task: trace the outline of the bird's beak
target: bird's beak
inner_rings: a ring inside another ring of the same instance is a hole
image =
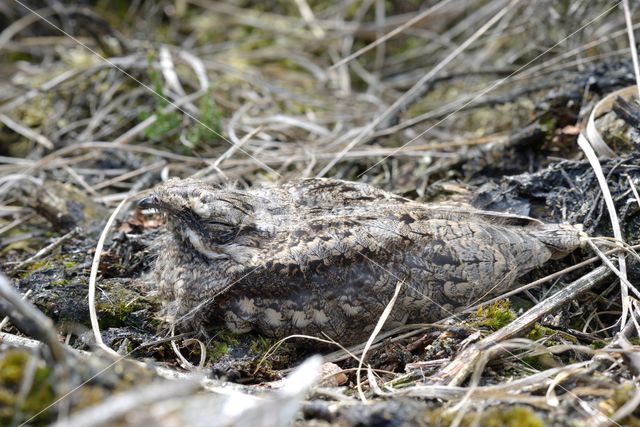
[[[154,195],[150,195],[142,199],[138,202],[138,207],[145,209],[148,208],[158,208],[159,206],[159,202],[158,198]]]

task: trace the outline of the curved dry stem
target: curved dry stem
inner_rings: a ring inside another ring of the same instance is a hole
[[[395,288],[394,294],[380,316],[376,324],[374,329],[366,343],[359,361],[358,368],[356,372],[356,380],[358,393],[361,400],[366,404],[367,400],[362,389],[361,376],[361,370],[367,353],[371,345],[384,325],[393,308],[404,283],[405,282],[399,281]]]
[[[111,227],[117,216],[122,208],[129,200],[129,198],[124,198],[112,213],[104,227],[96,246],[94,257],[92,262],[89,283],[89,291],[88,300],[91,326],[97,346],[109,354],[116,357],[120,358],[120,355],[105,344],[102,339],[96,308],[95,301],[97,275],[101,256],[104,244],[108,236]]]
[[[207,356],[207,350],[205,344],[200,340],[193,338],[188,338],[184,340],[184,344],[186,345],[194,343],[198,344],[200,348],[200,360],[197,367],[189,361],[184,356],[181,352],[176,343],[175,329],[175,325],[172,325],[170,331],[171,335],[170,344],[172,349],[178,358],[183,368],[187,369],[191,371],[201,371],[204,367],[206,362]]]

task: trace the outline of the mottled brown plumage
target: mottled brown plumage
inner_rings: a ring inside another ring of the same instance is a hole
[[[164,301],[177,320],[188,319],[204,325],[220,324],[239,334],[253,329],[277,339],[291,334],[327,335],[344,344],[365,341],[391,297],[399,280],[406,283],[385,325],[386,329],[409,322],[433,321],[445,317],[485,296],[494,296],[511,288],[517,278],[553,257],[564,255],[580,245],[581,232],[574,226],[541,223],[532,219],[451,206],[417,203],[365,184],[328,179],[306,179],[282,185],[250,190],[218,189],[194,180],[172,180],[158,187],[153,196],[141,201],[142,206],[156,208],[166,213],[169,231],[160,239],[154,275]]]

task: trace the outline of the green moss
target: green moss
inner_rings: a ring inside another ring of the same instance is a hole
[[[16,405],[18,409],[18,421],[25,421],[51,405],[55,398],[50,369],[41,362],[37,363],[30,388],[25,398],[21,401],[17,401],[17,396],[23,384],[25,370],[32,356],[28,352],[17,350],[10,350],[5,353],[0,360],[0,425],[9,425],[15,415]],[[47,425],[52,419],[52,413],[46,411],[37,417],[32,425]]]
[[[20,277],[23,279],[27,278],[32,274],[35,272],[44,268],[48,268],[49,266],[49,260],[44,259],[46,260],[36,261],[32,263],[33,264],[28,265]]]
[[[27,54],[26,52],[22,52],[18,51],[19,52],[5,52],[4,55],[4,60],[10,63],[14,63],[20,61],[29,61],[33,59],[31,55]]]
[[[525,406],[501,406],[487,409],[480,416],[479,421],[476,412],[472,411],[465,414],[458,425],[462,427],[480,426],[485,427],[541,427],[545,425],[539,416],[531,409]],[[427,413],[427,425],[449,426],[457,415],[446,411],[445,409],[438,409]]]
[[[13,111],[13,114],[27,127],[37,128],[49,122],[55,111],[55,99],[52,93],[45,93],[34,98],[28,103],[23,104]],[[20,143],[20,146],[12,147],[17,152],[12,152],[12,156],[22,151],[31,144],[27,142]],[[39,85],[37,79],[31,82],[32,84]]]
[[[528,333],[527,338],[533,341],[537,341],[546,336],[550,336],[556,333],[557,332],[553,330],[540,325],[540,324],[536,323],[531,331]]]
[[[10,253],[15,251],[16,252],[27,252],[32,251],[31,243],[31,239],[25,239],[15,242],[11,243],[7,245],[0,250],[0,256],[5,256]]]
[[[72,269],[77,263],[78,262],[72,261],[65,261],[62,263],[65,269]]]
[[[505,326],[515,319],[515,313],[510,308],[509,300],[500,300],[486,307],[479,307],[475,315],[479,318],[475,323],[476,326],[484,326],[493,330],[497,330]]]
[[[232,346],[239,346],[240,344],[240,340],[239,340],[238,336],[228,333],[222,333],[218,334],[218,339],[227,343],[228,344]]]
[[[137,293],[122,286],[115,286],[108,290],[108,297],[97,302],[96,307],[101,323],[108,327],[121,327],[131,323],[131,314],[145,308],[145,300]]]
[[[503,410],[499,408],[492,408],[484,413],[481,420],[481,425],[487,427],[541,427],[544,425],[541,419],[530,408],[522,406],[516,406],[507,410]]]
[[[212,346],[208,348],[208,353],[209,359],[213,361],[217,361],[224,357],[229,351],[229,346],[226,342],[214,341]]]
[[[249,350],[251,354],[257,355],[261,355],[267,352],[271,348],[274,343],[274,341],[261,336],[257,336],[256,339],[251,342]]]
[[[219,333],[216,338],[216,340],[211,342],[211,344],[208,349],[208,355],[210,360],[215,361],[219,360],[229,353],[231,347],[236,347],[240,345],[238,338],[234,335],[226,333]]]
[[[125,301],[118,301],[114,304],[104,304],[97,306],[97,310],[101,313],[101,320],[104,320],[104,325],[112,327],[120,327],[126,324],[130,314],[138,310],[139,306],[136,304],[129,304]]]
[[[611,398],[601,402],[600,408],[606,415],[612,415],[628,401],[634,397],[637,391],[633,384],[628,383],[615,390]],[[640,409],[636,408],[630,415],[618,421],[620,425],[638,427],[640,427]]]
[[[9,155],[15,157],[26,157],[28,154],[31,146],[31,142],[25,138],[21,138],[20,140],[10,143],[8,151]]]
[[[614,391],[613,395],[610,400],[616,410],[623,406],[636,392],[631,384],[626,384],[619,388]]]
[[[575,336],[563,331],[556,330],[542,326],[536,323],[531,331],[528,333],[527,338],[535,341],[539,340],[543,338],[547,338],[544,343],[547,345],[552,345],[564,343],[569,342],[576,345],[580,344],[578,339]]]
[[[23,371],[29,356],[29,353],[14,351],[10,351],[5,354],[3,359],[0,360],[0,374],[1,372],[0,382],[4,386],[11,384],[19,385],[22,379]]]

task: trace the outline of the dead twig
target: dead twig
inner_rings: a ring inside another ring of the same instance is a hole
[[[76,227],[69,232],[57,239],[53,242],[45,247],[41,249],[35,254],[27,259],[19,263],[12,268],[12,275],[29,265],[48,255],[67,241],[77,236],[80,232],[80,228]]]
[[[504,350],[498,344],[510,338],[515,337],[523,333],[531,327],[541,318],[545,315],[552,312],[581,293],[601,283],[612,274],[606,266],[601,266],[570,284],[555,294],[535,306],[506,326],[486,337],[457,355],[455,359],[441,370],[434,376],[435,382],[440,384],[457,385],[461,384],[473,370],[476,363],[484,352],[492,349],[494,356]]]
[[[21,124],[4,114],[0,114],[0,121],[9,128],[28,139],[32,140],[41,145],[45,148],[51,150],[55,147],[53,144],[48,138]]]

